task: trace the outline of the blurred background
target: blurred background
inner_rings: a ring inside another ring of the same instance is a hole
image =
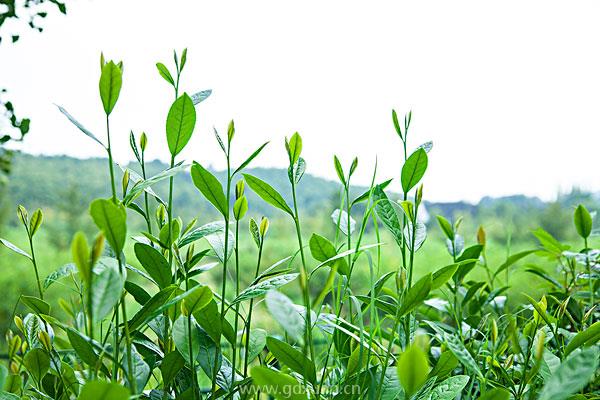
[[[434,215],[442,215],[451,220],[464,218],[460,231],[467,244],[474,244],[479,225],[487,231],[489,264],[499,266],[508,254],[537,246],[531,231],[539,227],[579,249],[571,216],[577,203],[596,211],[600,202],[596,155],[599,142],[600,60],[597,51],[599,2],[579,2],[566,8],[555,2],[504,2],[502,8],[470,1],[413,3],[384,1],[366,6],[358,1],[304,2],[297,7],[267,1],[214,3],[203,2],[10,0],[0,2],[0,236],[26,249],[29,244],[15,213],[17,204],[44,210],[44,225],[35,243],[42,277],[70,261],[70,241],[75,232],[82,230],[90,237],[96,232],[87,211],[90,200],[109,195],[108,178],[102,149],[78,131],[58,111],[53,103],[63,105],[91,130],[103,138],[103,116],[98,91],[100,53],[124,62],[124,86],[114,116],[114,148],[118,164],[136,169],[128,143],[130,130],[149,135],[150,175],[168,167],[164,123],[173,93],[155,70],[157,60],[172,65],[172,51],[188,48],[188,63],[181,86],[190,93],[212,88],[214,94],[198,107],[198,121],[192,141],[180,158],[207,164],[222,179],[224,165],[211,129],[225,130],[230,119],[236,120],[237,163],[267,139],[272,141],[249,172],[268,181],[289,199],[283,138],[298,130],[303,135],[307,171],[299,193],[305,237],[314,231],[333,238],[332,211],[339,207],[340,185],[336,181],[332,158],[336,153],[347,166],[355,155],[360,160],[353,191],[358,195],[369,185],[377,158],[377,182],[395,178],[389,188],[392,198],[399,187],[402,148],[393,128],[390,109],[414,114],[409,140],[413,148],[430,140],[434,143],[425,180],[424,214],[429,236],[417,259],[419,275],[452,263]],[[33,293],[35,284],[28,261],[2,247],[0,251],[0,287],[5,298],[0,304],[0,334],[9,326],[20,293]],[[250,194],[250,216],[272,219],[264,266],[292,254],[297,243],[286,233],[293,228],[281,214]],[[200,196],[186,173],[176,177],[175,211],[187,222],[197,217],[201,224],[217,219],[217,214]],[[509,283],[514,294],[543,288],[544,280],[520,279],[518,270]],[[383,266],[385,271],[396,269],[400,258],[384,232]],[[242,264],[252,271],[257,253],[248,235],[242,237]],[[49,297],[69,296],[67,284],[54,284]],[[129,232],[144,230],[143,222],[132,213]],[[551,272],[555,267],[538,258],[521,263],[535,262]],[[358,271],[357,283],[369,276],[367,267]],[[205,279],[219,281],[219,273],[210,271]],[[377,239],[369,226],[367,243]],[[157,192],[165,194],[165,185],[158,185]],[[362,209],[357,206],[355,219],[360,219]],[[131,248],[127,257],[135,265]]]

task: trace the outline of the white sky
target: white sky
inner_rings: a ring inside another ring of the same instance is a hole
[[[128,144],[128,131],[148,132],[150,156],[167,160],[165,119],[173,92],[156,72],[155,63],[160,60],[172,67],[172,49],[188,48],[188,60],[181,87],[189,92],[213,88],[212,98],[197,107],[198,121],[193,139],[181,156],[220,168],[224,166],[211,130],[214,125],[223,133],[231,117],[237,122],[236,153],[238,161],[267,139],[273,142],[253,166],[285,166],[284,137],[298,130],[303,137],[308,172],[334,179],[332,156],[335,151],[347,166],[355,154],[360,158],[356,182],[368,183],[376,154],[379,158],[381,180],[400,176],[400,142],[394,132],[390,114],[393,107],[401,114],[413,109],[412,148],[428,140],[435,141],[425,182],[425,197],[434,201],[476,200],[485,195],[529,194],[549,199],[574,185],[600,191],[597,173],[600,125],[600,2],[594,1],[363,1],[184,1],[68,0],[68,15],[64,17],[55,12],[46,20],[44,33],[24,33],[19,43],[0,45],[0,87],[7,87],[20,115],[30,116],[34,122],[22,149],[32,153],[65,154],[79,157],[104,156],[101,148],[84,136],[61,115],[52,103],[61,104],[98,136],[104,137],[103,114],[98,92],[99,52],[125,63],[124,85],[112,119],[116,160],[132,159]]]

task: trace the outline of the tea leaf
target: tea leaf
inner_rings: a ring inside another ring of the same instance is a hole
[[[243,174],[245,180],[249,187],[260,197],[266,202],[279,209],[293,216],[293,212],[281,195],[272,187],[267,183],[258,178],[248,174]]]
[[[421,348],[413,344],[405,351],[399,357],[397,364],[397,371],[399,379],[407,395],[409,396],[416,392],[427,380],[429,372],[429,364],[427,358],[427,356]]]
[[[346,236],[350,235],[354,232],[356,225],[356,221],[350,216],[350,229],[348,229],[348,215],[346,211],[337,209],[331,214],[331,218],[334,224],[337,226],[339,220],[339,228]]]
[[[248,345],[248,362],[252,362],[263,350],[266,344],[267,334],[266,330],[260,329],[252,329],[250,332],[250,336]]]
[[[263,144],[248,157],[232,174],[232,176],[233,176],[240,172],[252,162],[261,152],[269,143],[270,142],[266,142]]]
[[[130,395],[129,390],[117,383],[101,381],[89,381],[83,386],[78,398],[80,400],[128,400]]]
[[[121,205],[116,205],[113,201],[105,199],[95,199],[90,206],[90,213],[97,227],[104,232],[107,240],[116,253],[120,253],[123,249],[127,235],[126,216],[126,209]]]
[[[229,213],[229,208],[222,186],[216,177],[198,163],[194,162],[194,163],[191,169],[191,175],[194,184],[203,195],[223,216],[227,216]]]
[[[173,157],[180,153],[190,140],[196,123],[196,113],[192,99],[185,93],[172,104],[168,113],[166,125],[167,139],[170,152]]]
[[[403,237],[402,226],[400,222],[400,218],[394,206],[380,186],[378,184],[373,191],[373,199],[376,203],[375,210],[379,218],[392,234],[398,245],[401,246],[403,241]]]
[[[122,84],[122,70],[112,61],[110,61],[102,67],[102,70],[99,85],[100,95],[106,115],[110,115],[115,106],[119,96]]]
[[[469,377],[465,375],[457,375],[451,377],[447,379],[435,386],[430,395],[429,400],[453,400],[458,396],[469,381]]]
[[[239,296],[235,298],[231,304],[233,305],[250,299],[255,298],[267,293],[269,291],[283,286],[289,283],[297,278],[299,274],[297,273],[290,274],[286,274],[267,279],[249,287],[244,290]]]
[[[212,90],[208,89],[210,90],[205,90],[194,93],[191,97],[192,102],[194,106],[202,102],[208,98],[212,93]]]
[[[27,353],[23,359],[23,362],[28,371],[37,382],[40,382],[44,375],[49,371],[50,365],[50,359],[46,351],[40,348],[36,348],[31,350]]]
[[[569,354],[576,349],[584,345],[589,346],[594,344],[600,340],[600,321],[597,321],[585,330],[580,332],[574,337],[570,340],[565,350],[565,355]]]
[[[29,307],[33,312],[39,315],[46,315],[50,314],[50,304],[38,298],[33,296],[29,296],[21,295],[20,299],[22,303]]]
[[[122,292],[124,288],[125,278],[118,270],[115,264],[115,268],[109,267],[104,269],[93,277],[92,282],[92,308],[95,319],[99,321],[107,315],[120,300]]]
[[[565,360],[560,365],[545,383],[541,391],[539,400],[562,400],[566,399],[571,395],[583,389],[594,376],[598,369],[600,353],[596,347],[591,347],[571,355]]]
[[[44,289],[46,289],[59,280],[63,278],[71,275],[78,272],[76,265],[72,263],[70,263],[62,266],[55,271],[49,274],[45,279],[43,285]]]
[[[210,288],[207,286],[196,285],[190,293],[183,301],[183,308],[186,314],[187,315],[195,313],[201,310],[205,307],[211,302],[213,298],[213,294]]]
[[[18,254],[23,256],[26,257],[31,260],[32,258],[28,253],[22,250],[15,245],[8,241],[8,240],[0,238],[0,243],[4,245],[4,246]]]
[[[482,379],[483,375],[478,365],[469,352],[465,347],[463,343],[456,335],[445,333],[444,338],[445,342],[448,347],[456,357],[470,372],[475,374]]]
[[[303,335],[305,324],[305,319],[297,310],[293,302],[285,295],[277,291],[269,291],[266,295],[266,303],[269,311],[273,317],[293,339],[300,340]]]
[[[173,86],[175,86],[175,82],[170,72],[166,66],[162,63],[158,62],[160,63],[156,63],[156,66],[159,73],[167,82]]]
[[[267,337],[266,342],[268,348],[275,357],[281,362],[286,365],[292,370],[300,374],[310,382],[314,384],[316,383],[316,374],[315,367],[312,361],[305,356],[302,352],[294,348],[288,344],[273,337]]]
[[[348,275],[349,271],[349,268],[345,259],[341,258],[328,262],[330,260],[338,254],[333,244],[329,240],[322,236],[315,233],[314,232],[309,241],[309,245],[312,256],[318,261],[322,262],[323,265],[333,265],[335,263],[338,267],[338,272],[343,275]]]
[[[41,209],[37,209],[32,215],[30,220],[29,233],[32,238],[41,225],[43,220],[43,215]]]
[[[140,263],[161,289],[163,289],[171,284],[172,276],[171,268],[168,262],[162,254],[152,246],[141,243],[136,243],[134,246],[134,250],[137,258]]]
[[[276,400],[306,400],[307,396],[305,390],[298,381],[289,375],[276,371],[267,367],[260,366],[256,366],[251,369],[250,374],[253,380],[253,384],[258,387],[260,391],[274,397]]]
[[[178,244],[179,247],[183,247],[196,241],[211,235],[218,233],[222,233],[224,230],[224,223],[221,221],[216,221],[204,225],[191,231],[183,236],[180,240]]]
[[[177,163],[171,168],[169,168],[145,180],[136,177],[136,182],[123,199],[123,205],[128,206],[145,191],[162,202],[156,193],[153,192],[150,188],[157,183],[172,177],[178,173],[186,169],[188,165],[181,163]],[[133,173],[132,178],[135,176]]]
[[[459,265],[457,264],[451,264],[436,271],[432,276],[432,281],[431,290],[437,289],[444,285],[447,281],[451,279],[454,274],[457,270]]]
[[[66,116],[69,121],[73,124],[82,132],[87,136],[99,144],[105,149],[106,149],[105,145],[90,131],[86,128],[80,123],[66,110],[62,107],[57,105],[57,107],[62,114]]]
[[[509,391],[503,388],[498,387],[490,390],[486,391],[486,393],[478,398],[478,400],[508,400],[512,397],[511,396]]]
[[[165,306],[171,300],[173,295],[178,288],[174,285],[170,285],[160,291],[144,304],[144,305],[133,317],[129,322],[129,328],[131,331],[135,331],[161,312],[161,307]]]
[[[173,351],[167,354],[166,354],[161,363],[160,369],[164,384],[170,384],[179,372],[185,365],[185,361],[181,355],[179,351]]]
[[[418,148],[413,154],[411,154],[402,168],[401,179],[402,186],[404,193],[408,193],[414,186],[416,186],[423,176],[427,168],[428,162],[427,152],[423,148]]]
[[[70,343],[73,348],[78,356],[82,361],[90,366],[94,367],[98,361],[98,357],[94,349],[89,340],[89,338],[85,337],[74,329],[70,328],[67,331],[67,335]]]
[[[406,294],[403,301],[399,311],[398,312],[398,317],[401,317],[407,314],[413,310],[425,300],[429,294],[432,286],[432,275],[431,273],[424,276],[411,287]]]

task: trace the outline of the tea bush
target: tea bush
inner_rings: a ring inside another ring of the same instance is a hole
[[[20,205],[17,211],[30,247],[24,250],[1,238],[2,244],[30,261],[38,292],[19,296],[28,313],[14,316],[14,329],[8,332],[6,364],[0,367],[0,399],[259,399],[391,399],[438,400],[465,399],[598,399],[600,384],[598,375],[600,327],[597,308],[600,250],[589,248],[593,217],[583,205],[574,211],[574,227],[581,239],[580,250],[573,250],[540,228],[534,232],[540,246],[509,255],[500,266],[488,262],[486,232],[480,227],[475,244],[467,244],[460,234],[461,221],[436,217],[448,247],[448,265],[422,275],[415,257],[428,235],[419,213],[425,190],[420,183],[427,170],[431,141],[411,150],[408,142],[412,116],[409,112],[402,122],[394,111],[391,118],[402,146],[401,201],[391,201],[385,190],[391,181],[379,182],[375,164],[369,189],[357,197],[350,188],[359,159],[344,167],[335,155],[332,162],[340,182],[339,208],[332,211],[335,235],[305,234],[297,200],[307,162],[302,158],[303,140],[297,132],[284,142],[288,158],[289,202],[267,182],[247,172],[247,168],[267,147],[263,143],[240,164],[234,163],[235,124],[231,121],[224,136],[214,131],[227,165],[225,186],[199,160],[187,165],[178,156],[193,135],[198,106],[211,95],[210,89],[191,95],[179,89],[188,51],[174,56],[175,71],[158,62],[158,73],[172,87],[174,100],[165,120],[170,168],[151,176],[146,170],[147,135],[130,135],[130,146],[142,173],[124,167],[120,183],[113,163],[110,118],[120,95],[124,64],[101,59],[100,96],[106,118],[106,139],[101,140],[60,106],[59,110],[84,133],[107,151],[110,197],[95,199],[88,211],[99,233],[91,240],[81,231],[72,240],[72,261],[42,279],[36,259],[36,235],[44,222],[41,209],[30,214]],[[270,252],[269,220],[249,218],[248,189],[290,221],[293,230],[284,234],[296,241],[295,251],[272,265],[264,265],[264,256]],[[189,172],[197,190],[222,216],[216,221],[183,221],[172,201],[177,194],[174,175]],[[528,260],[526,271],[546,281],[550,288],[540,299],[527,296],[527,303],[511,307],[506,299],[511,271],[522,260]],[[256,247],[253,266],[240,263],[240,236],[249,234]],[[43,299],[46,289],[60,280],[66,290],[56,305]],[[382,263],[382,251],[397,252],[402,262],[390,272]],[[221,271],[219,286],[209,285],[204,274],[215,267]],[[257,312],[268,310],[270,330],[256,327]],[[152,186],[168,180],[168,197],[162,198]],[[534,264],[541,257],[558,266],[554,272]],[[280,288],[297,286],[298,298],[286,296]],[[138,233],[127,230],[135,219],[146,227]],[[394,243],[382,243],[382,229],[389,230]],[[484,271],[485,279],[475,279],[475,270]],[[366,282],[355,282],[357,270]],[[125,254],[136,257],[135,268]],[[372,228],[375,240],[364,233]]]

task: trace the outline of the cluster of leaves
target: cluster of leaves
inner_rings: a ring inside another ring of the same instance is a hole
[[[174,100],[166,116],[166,130],[170,167],[150,177],[146,172],[147,136],[131,134],[128,140],[142,173],[126,168],[118,189],[112,160],[110,120],[122,87],[123,63],[101,59],[100,95],[106,118],[106,141],[101,140],[60,106],[59,111],[107,152],[111,196],[92,201],[88,211],[99,232],[90,245],[84,233],[77,233],[72,242],[73,261],[40,280],[33,238],[43,222],[41,209],[29,215],[22,206],[17,210],[31,245],[27,252],[4,240],[0,243],[32,261],[38,287],[37,296],[22,295],[20,300],[31,312],[14,318],[16,330],[7,333],[8,365],[0,368],[0,399],[227,399],[404,399],[408,400],[495,399],[590,399],[597,395],[600,327],[596,305],[600,251],[588,248],[593,216],[581,205],[574,216],[576,230],[583,240],[583,249],[574,253],[542,229],[535,232],[541,247],[511,255],[499,266],[487,264],[485,231],[480,227],[476,243],[468,247],[459,232],[462,221],[437,217],[448,244],[449,264],[423,276],[415,259],[428,234],[419,216],[424,192],[421,182],[427,170],[431,141],[409,152],[408,140],[412,114],[406,115],[402,125],[394,111],[391,117],[405,154],[400,176],[402,199],[394,202],[385,191],[391,180],[378,183],[376,164],[369,189],[357,197],[350,194],[351,180],[359,165],[356,157],[346,169],[336,156],[333,163],[340,182],[339,206],[332,214],[335,237],[313,233],[306,244],[297,199],[306,167],[301,136],[297,132],[285,140],[291,203],[268,183],[244,171],[268,144],[264,143],[237,165],[232,158],[236,129],[232,120],[224,137],[214,132],[227,164],[225,186],[197,160],[189,166],[176,159],[193,135],[197,115],[196,108],[212,92],[180,93],[180,79],[187,59],[187,51],[174,55],[175,73],[162,63],[156,64],[159,73],[174,91]],[[263,253],[269,250],[269,220],[248,218],[247,187],[291,221],[298,250],[273,265],[263,266]],[[527,271],[550,282],[552,289],[539,299],[509,309],[505,295],[510,283],[510,273],[519,261],[535,254],[553,260],[561,267],[557,274],[528,264]],[[201,224],[176,217],[173,201],[176,191],[174,176],[188,170],[195,186],[221,217]],[[61,319],[44,298],[44,291],[56,281],[71,279],[72,294],[58,303],[67,317]],[[380,228],[389,230],[395,242],[389,247],[401,255],[401,264],[392,272],[382,273]],[[256,247],[256,265],[241,265],[238,242],[246,224]],[[279,326],[268,332],[256,327],[252,312],[263,304]],[[352,289],[353,273],[357,268],[369,270],[369,290],[362,294]],[[216,267],[222,267],[220,287],[209,287],[202,274]],[[142,218],[147,229],[137,234],[128,232],[128,218]],[[169,191],[166,200],[153,190],[153,184],[169,180]],[[297,283],[300,305],[279,290]],[[130,244],[141,269],[131,266],[123,250]],[[378,240],[365,244],[366,226],[372,226]],[[241,274],[253,273],[253,281],[243,288]],[[486,280],[472,279],[475,268],[485,271]]]

